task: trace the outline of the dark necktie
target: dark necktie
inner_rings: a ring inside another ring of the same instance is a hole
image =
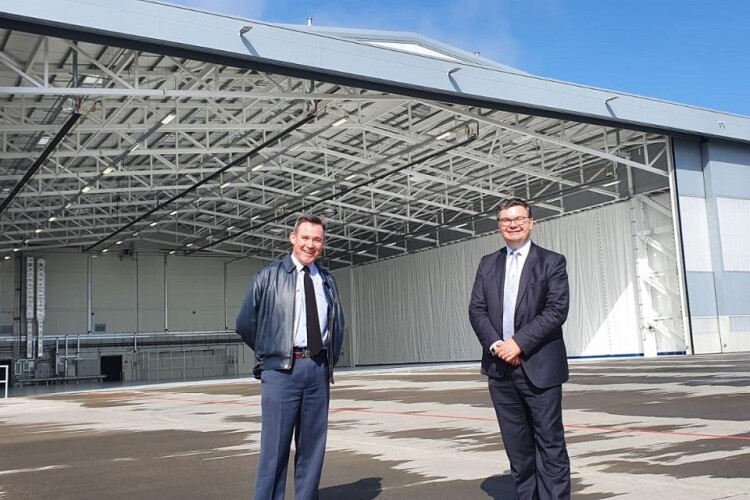
[[[307,330],[307,346],[309,350],[313,355],[317,355],[322,349],[322,339],[317,306],[314,286],[310,274],[310,269],[306,266],[303,267],[304,275],[304,281],[305,303]]]

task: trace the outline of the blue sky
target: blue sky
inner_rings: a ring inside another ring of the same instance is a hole
[[[326,26],[416,32],[434,39],[540,76],[750,116],[750,0],[370,0],[170,0],[175,3],[197,8],[271,22],[303,25],[310,16],[316,26]]]

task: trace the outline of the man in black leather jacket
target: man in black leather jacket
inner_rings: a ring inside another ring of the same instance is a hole
[[[261,380],[262,425],[260,454],[256,477],[254,498],[258,500],[283,499],[292,434],[295,438],[296,448],[294,472],[296,500],[313,500],[317,498],[325,451],[327,432],[330,385],[333,381],[333,370],[341,351],[344,328],[344,319],[337,286],[332,276],[315,262],[324,248],[325,226],[321,218],[314,216],[301,216],[290,236],[292,253],[259,271],[253,279],[236,321],[236,330],[255,353],[257,364],[253,374]]]

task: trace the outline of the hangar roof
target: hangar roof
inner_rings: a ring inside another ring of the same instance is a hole
[[[504,196],[522,196],[533,201],[539,220],[668,188],[669,135],[687,134],[750,142],[750,122],[748,118],[537,77],[414,34],[281,25],[208,13],[147,0],[4,0],[0,12],[0,256],[13,251],[72,247],[91,252],[115,252],[143,248],[182,254],[276,257],[289,250],[285,233],[301,212],[319,212],[329,220],[327,260],[331,268],[358,265],[469,238],[495,230],[494,209]]]

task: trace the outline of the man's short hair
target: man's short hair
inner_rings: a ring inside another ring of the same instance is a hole
[[[522,206],[527,210],[527,214],[529,218],[533,218],[531,207],[526,201],[520,198],[509,198],[502,201],[497,210],[497,218],[500,219],[500,212],[515,206]]]
[[[293,231],[295,234],[298,230],[300,225],[304,223],[309,223],[314,225],[318,225],[322,226],[324,234],[325,236],[326,228],[326,223],[321,217],[313,215],[308,215],[306,214],[299,217],[295,223]]]

